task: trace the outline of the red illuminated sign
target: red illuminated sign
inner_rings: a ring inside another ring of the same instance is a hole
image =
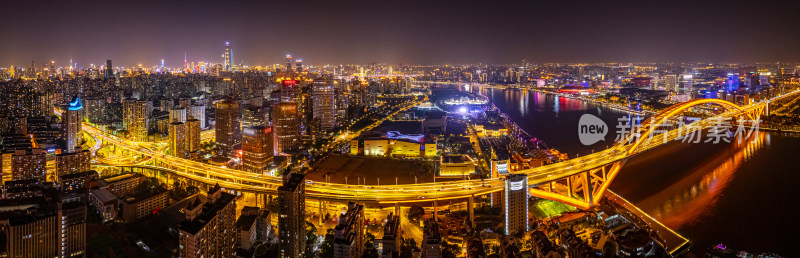
[[[296,80],[285,80],[281,83],[284,85],[292,85],[296,84]]]

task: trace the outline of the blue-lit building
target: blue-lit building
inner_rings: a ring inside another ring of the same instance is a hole
[[[62,117],[62,127],[64,131],[65,145],[66,152],[70,153],[74,152],[76,147],[80,146],[82,137],[81,133],[82,131],[81,125],[82,109],[82,104],[80,99],[76,96],[69,102],[65,112]]]

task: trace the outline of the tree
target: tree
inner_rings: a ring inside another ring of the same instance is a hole
[[[404,239],[402,243],[401,244],[400,253],[400,257],[403,258],[409,258],[413,257],[413,253],[415,250],[419,250],[417,244],[413,238],[407,238],[409,239]]]
[[[333,257],[333,246],[335,238],[333,229],[328,229],[323,242],[320,248],[319,256],[323,258],[328,258]]]
[[[379,257],[379,255],[376,248],[374,244],[375,236],[368,232],[366,234],[365,248],[364,251],[362,255],[362,258],[375,258]]]
[[[311,222],[305,221],[306,227],[306,246],[304,254],[304,257],[312,258],[315,257],[314,248],[314,246],[318,238],[316,234],[316,227]]]
[[[446,241],[442,241],[441,243],[442,253],[442,258],[454,258],[459,257],[457,256],[462,253],[458,245],[454,244],[451,244]]]
[[[199,192],[199,188],[196,186],[191,185],[186,187],[186,191],[188,195],[192,195],[197,193]]]
[[[412,205],[409,210],[408,213],[407,218],[410,220],[417,220],[422,217],[425,213],[425,209],[417,205]]]

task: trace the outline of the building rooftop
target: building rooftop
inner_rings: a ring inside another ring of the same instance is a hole
[[[191,234],[195,234],[203,228],[210,221],[216,217],[218,212],[234,200],[235,196],[231,194],[222,192],[218,200],[210,204],[207,202],[203,204],[202,213],[198,217],[193,220],[184,220],[178,224],[179,229]],[[196,199],[185,209],[192,209],[189,207],[195,207],[201,202],[199,197],[195,197]]]

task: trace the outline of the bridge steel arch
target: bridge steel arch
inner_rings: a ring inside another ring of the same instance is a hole
[[[717,116],[732,117],[743,115],[754,118],[764,110],[764,104],[758,104],[749,106],[745,109],[733,103],[718,99],[697,99],[674,105],[660,112],[643,122],[641,127],[629,133],[629,139],[637,139],[632,143],[623,142],[614,146],[601,155],[600,159],[608,154],[608,162],[558,178],[538,184],[530,189],[530,195],[560,202],[574,206],[581,209],[588,209],[597,204],[615,177],[621,170],[628,158],[648,149],[661,145],[662,141],[652,142],[648,140],[656,128],[675,116],[692,107],[705,104],[717,104],[729,110]],[[668,143],[681,135],[681,127],[664,133]],[[713,125],[708,118],[694,123],[693,125],[701,129]]]

